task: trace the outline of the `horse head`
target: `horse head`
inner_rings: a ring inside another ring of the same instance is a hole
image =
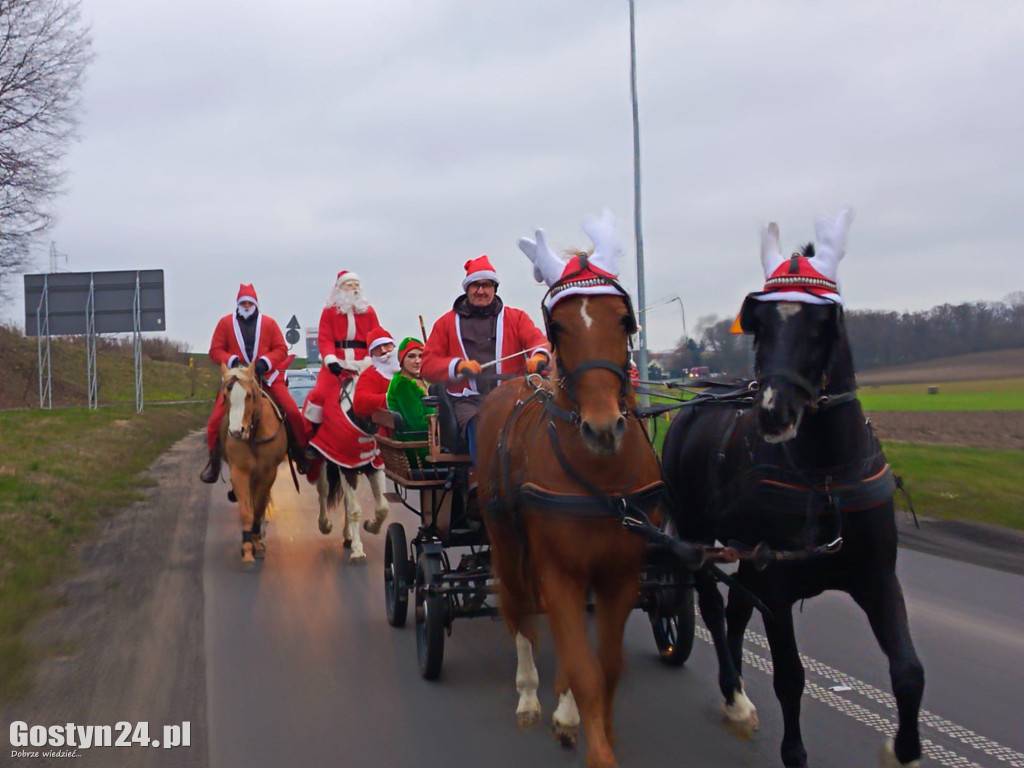
[[[536,241],[521,239],[518,244],[534,264],[534,274],[550,287],[543,303],[546,330],[556,362],[558,382],[555,398],[567,406],[588,450],[598,455],[614,454],[619,450],[626,430],[626,415],[632,393],[629,383],[629,343],[638,326],[629,296],[618,282],[618,259],[621,254],[610,213],[605,211],[601,218],[587,217],[582,227],[595,245],[591,252],[571,251],[569,262],[563,262],[548,247],[543,230],[536,230]]]
[[[222,365],[222,374],[221,393],[228,416],[228,436],[245,441],[255,434],[258,424],[258,399],[261,395],[258,378],[253,365],[230,369]]]
[[[780,255],[778,227],[774,222],[762,231],[762,261],[766,279],[765,290],[747,295],[733,331],[753,334],[755,355],[754,374],[758,384],[757,406],[759,431],[766,442],[784,442],[796,437],[804,411],[817,409],[822,393],[833,377],[838,349],[846,349],[842,303],[836,280],[837,265],[845,253],[846,234],[853,215],[851,208],[843,207],[835,221],[820,215],[816,221],[817,247],[810,243],[786,259]]]

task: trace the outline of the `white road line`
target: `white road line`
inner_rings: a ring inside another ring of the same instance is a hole
[[[1024,768],[1024,755],[968,729],[922,709],[919,716],[919,725],[929,727],[965,746],[975,749],[1013,768]],[[808,681],[804,689],[811,697],[871,728],[886,736],[894,736],[896,727],[893,718],[872,711],[839,695],[824,686]],[[895,713],[895,698],[890,694],[801,653],[800,658],[806,670],[844,686]],[[978,764],[930,740],[922,738],[922,750],[925,756],[936,764],[954,768],[982,768]],[[772,665],[770,660],[744,647],[744,664],[771,676]],[[766,637],[749,629],[745,636],[745,646],[755,645],[770,655]],[[696,636],[711,645],[711,636],[705,627],[697,625]]]

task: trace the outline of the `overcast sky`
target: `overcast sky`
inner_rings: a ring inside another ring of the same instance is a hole
[[[588,246],[579,219],[606,206],[616,214],[629,261],[622,266],[626,284],[635,289],[632,132],[629,79],[629,17],[627,0],[376,0],[357,3],[332,0],[81,0],[97,54],[85,87],[82,138],[67,157],[69,179],[52,236],[70,271],[158,268],[165,270],[167,336],[205,351],[217,317],[232,311],[239,282],[254,282],[264,313],[313,327],[338,270],[358,271],[385,327],[398,337],[419,332],[417,314],[430,326],[460,292],[464,261],[486,252],[502,277],[499,296],[539,318],[540,289],[515,241],[543,226],[556,249]],[[760,288],[759,227],[778,220],[784,250],[813,238],[813,217],[849,201],[857,212],[839,277],[849,309],[921,310],[944,302],[998,301],[1024,285],[1024,4],[1017,2],[696,2],[636,0],[644,249],[649,307],[679,295],[691,335],[702,315],[732,316],[746,292]],[[678,303],[651,309],[647,322],[651,349],[670,349],[683,333]],[[3,314],[22,323],[21,285]],[[37,271],[49,270],[48,242],[40,244]]]

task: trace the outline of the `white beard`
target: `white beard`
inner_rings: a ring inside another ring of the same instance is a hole
[[[362,314],[366,312],[370,306],[369,301],[361,287],[359,289],[348,291],[339,287],[335,287],[328,298],[327,305],[333,307],[343,314],[351,312],[355,314]]]
[[[257,307],[254,305],[248,309],[244,309],[240,306],[236,308],[238,315],[244,319],[248,319],[257,311]]]
[[[390,380],[394,375],[400,371],[401,367],[396,352],[392,351],[381,357],[372,357],[372,363],[375,369],[384,377]]]

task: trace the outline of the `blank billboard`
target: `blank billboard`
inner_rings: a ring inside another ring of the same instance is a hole
[[[87,312],[91,283],[93,287],[95,330],[97,334],[131,332],[135,330],[134,311],[137,280],[140,305],[140,332],[166,331],[163,269],[93,272],[36,274],[25,275],[25,332],[27,336],[38,336],[37,315],[46,288],[47,304],[41,308],[49,317],[48,335],[83,335],[87,333]],[[41,313],[40,322],[45,321]]]

